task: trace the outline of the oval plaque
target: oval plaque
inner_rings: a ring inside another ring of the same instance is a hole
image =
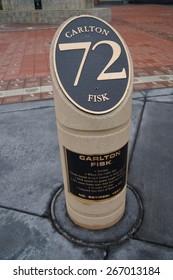
[[[65,22],[60,31],[55,43],[54,52],[54,67],[58,82],[63,92],[70,101],[83,111],[94,114],[103,114],[111,111],[119,105],[125,96],[128,88],[130,76],[130,62],[128,50],[119,34],[108,24],[102,20],[92,16],[85,15],[73,18]]]

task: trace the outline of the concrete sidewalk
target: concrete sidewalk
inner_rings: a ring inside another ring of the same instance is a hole
[[[173,152],[172,148],[173,138],[172,128],[173,124],[173,112],[172,108],[173,98],[173,89],[168,89],[137,91],[133,96],[133,110],[131,132],[129,170],[126,209],[125,215],[119,223],[105,230],[95,231],[83,229],[72,223],[66,212],[62,177],[53,101],[41,101],[4,105],[0,106],[0,128],[1,134],[0,149],[1,153],[0,168],[0,221],[0,259],[82,259],[112,259],[173,259],[173,221],[172,217],[173,209],[172,199],[173,195],[173,175],[172,171],[173,159]]]
[[[173,87],[173,57],[172,53],[173,31],[173,6],[153,5],[129,5],[125,6],[112,6],[112,20],[111,25],[117,29],[126,42],[130,50],[133,60],[135,73],[134,90]],[[51,25],[42,25],[0,24],[0,104],[4,104],[28,101],[37,100],[43,100],[52,98],[52,89],[49,64],[49,52],[52,39],[58,27]]]

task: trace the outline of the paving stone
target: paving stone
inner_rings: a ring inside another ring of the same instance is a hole
[[[40,87],[40,82],[38,81],[34,81],[36,82],[26,82],[25,84],[25,88],[36,87]]]
[[[16,80],[11,80],[8,86],[8,90],[17,89],[23,88],[24,86],[25,80],[23,79],[14,79]]]
[[[172,260],[173,258],[173,248],[170,248],[145,242],[138,240],[129,240],[124,243],[111,249],[108,255],[107,259],[112,260]]]
[[[165,102],[173,102],[173,88],[167,88],[167,89],[151,90],[148,91],[147,95],[147,99],[148,101]]]
[[[156,75],[162,75],[166,72],[163,71],[163,69],[161,69],[154,67],[149,67],[148,70],[151,76],[152,74],[153,76]]]
[[[45,76],[47,77],[42,77],[41,79],[41,83],[43,86],[46,85],[51,85],[52,84],[51,77],[52,76]]]
[[[47,92],[44,92],[41,94],[42,100],[48,99],[52,99],[53,97],[53,92],[51,91]]]
[[[173,218],[172,220],[173,206],[172,200],[173,194],[173,190],[172,186],[173,178],[173,173],[171,172],[173,164],[173,148],[172,150],[173,136],[172,130],[173,124],[173,115],[172,104],[166,103],[150,102],[146,102],[141,124],[130,167],[129,176],[129,182],[138,192],[142,198],[144,207],[144,217],[143,222],[137,234],[137,237],[152,242],[158,243],[164,245],[173,246],[173,236],[172,232],[173,228]]]
[[[36,77],[30,77],[32,78],[27,78],[26,81],[26,83],[30,84],[31,83],[37,83],[37,86],[40,86],[41,81],[40,83],[40,78]]]
[[[173,72],[173,66],[171,65],[167,66],[161,66],[160,68],[164,73],[168,74],[172,74]]]
[[[148,89],[155,89],[156,88],[157,89],[162,88],[166,88],[167,87],[165,83],[166,82],[157,82],[159,81],[155,82],[157,81],[153,82],[147,83],[144,84],[148,86]]]
[[[0,125],[1,137],[0,146],[1,156],[0,167],[1,179],[0,190],[1,194],[0,199],[0,206],[9,207],[41,215],[47,210],[50,200],[56,189],[63,181],[62,177],[59,153],[58,144],[56,125],[55,121],[54,108],[50,107],[46,108],[35,108],[28,110],[24,110],[12,112],[0,113]]]
[[[103,259],[105,256],[105,251],[100,249],[95,249],[87,247],[83,247],[76,244],[72,243],[56,232],[52,225],[50,220],[18,212],[17,211],[7,210],[0,208],[0,221],[1,219],[0,228],[0,259],[7,260],[11,259],[20,260],[64,260],[80,259],[84,260],[89,259]]]
[[[27,94],[22,96],[22,101],[25,102],[37,100],[40,100],[41,98],[41,93],[36,93],[34,94]]]
[[[146,90],[151,88],[151,83],[142,83],[140,84],[134,84],[134,89],[135,91]]]
[[[173,79],[172,81],[170,80],[165,82],[164,82],[167,87],[169,88],[173,88]]]
[[[0,80],[0,91],[7,90],[9,82],[10,81]]]
[[[145,76],[149,76],[151,74],[148,69],[149,68],[135,68],[134,73],[136,77]]]
[[[4,104],[8,104],[21,102],[22,100],[22,95],[18,95],[14,96],[4,97],[3,105]]]

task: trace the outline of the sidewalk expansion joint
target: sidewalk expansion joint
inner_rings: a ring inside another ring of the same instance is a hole
[[[135,236],[133,239],[134,240],[135,240],[149,244],[159,246],[170,249],[173,249],[173,246],[170,246],[166,244],[162,244],[157,242],[150,241],[145,239],[139,238]]]
[[[6,206],[0,205],[0,210],[1,208],[6,210],[13,211],[23,214],[27,214],[28,215],[37,217],[42,218],[46,218],[46,219],[48,218],[44,216],[44,213],[43,215],[39,215],[39,214],[33,212],[29,212],[25,210],[22,210],[17,208]]]
[[[131,155],[129,161],[129,170],[130,168],[131,163],[133,156],[133,155],[135,148],[138,137],[139,132],[143,116],[143,115],[145,108],[145,107],[147,100],[146,96],[144,96],[143,103],[142,111],[141,112],[138,125],[136,131],[136,133],[133,146],[132,149]]]

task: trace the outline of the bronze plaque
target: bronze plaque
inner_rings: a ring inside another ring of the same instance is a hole
[[[128,144],[117,151],[113,152],[109,154],[101,155],[90,155],[78,154],[73,152],[66,149],[66,154],[68,166],[69,182],[69,189],[71,193],[81,198],[92,200],[100,200],[109,198],[118,194],[124,187],[126,183],[127,169],[127,156]]]
[[[54,51],[54,68],[59,85],[66,97],[75,105],[83,111],[94,114],[103,114],[111,111],[117,107],[124,98],[128,90],[130,73],[130,66],[129,53],[125,44],[119,34],[106,22],[93,16],[86,15],[73,18],[65,22],[60,31],[55,44]]]

